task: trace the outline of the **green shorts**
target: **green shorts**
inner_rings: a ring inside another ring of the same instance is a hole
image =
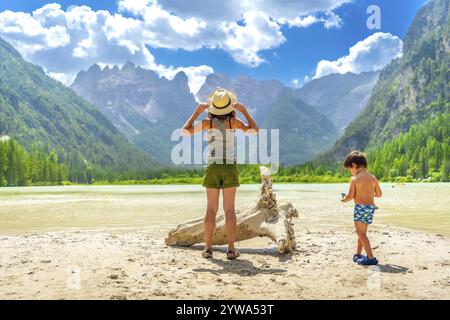
[[[236,164],[215,164],[209,164],[205,169],[203,182],[203,186],[207,188],[218,189],[222,189],[238,187],[240,186],[238,169]]]

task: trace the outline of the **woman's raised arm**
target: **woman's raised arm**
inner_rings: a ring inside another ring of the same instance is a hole
[[[249,124],[246,124],[240,120],[236,118],[237,127],[247,133],[253,133],[255,134],[259,132],[259,129],[256,123],[250,113],[249,113],[244,105],[238,102],[235,102],[233,106],[235,110],[236,110],[243,114],[246,119],[248,123]]]
[[[203,120],[198,124],[194,126],[194,124],[195,120],[210,106],[207,104],[201,103],[203,104],[199,104],[194,112],[186,122],[183,127],[183,133],[187,135],[192,135],[200,132],[204,129],[205,125]]]

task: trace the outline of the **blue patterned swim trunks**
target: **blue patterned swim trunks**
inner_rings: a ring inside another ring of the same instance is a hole
[[[372,224],[375,210],[375,206],[373,205],[366,205],[356,204],[354,210],[354,221],[360,222],[366,224]]]

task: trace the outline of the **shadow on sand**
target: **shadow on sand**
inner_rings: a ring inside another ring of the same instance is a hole
[[[384,264],[379,264],[376,266],[366,266],[366,268],[371,270],[371,271],[383,273],[388,273],[395,274],[404,273],[408,271],[410,269],[408,268],[396,265],[389,264],[383,265]]]
[[[272,274],[272,275],[284,273],[286,272],[286,270],[280,269],[265,268],[261,268],[255,267],[251,261],[245,259],[239,258],[235,260],[231,261],[213,258],[208,260],[213,263],[223,268],[221,269],[197,268],[192,271],[199,272],[206,272],[224,274],[234,274],[242,276],[255,276],[261,274]]]
[[[279,253],[275,248],[238,248],[239,252],[241,253],[241,257],[245,254],[259,255],[264,256],[270,256],[278,258],[280,262],[284,262],[288,261],[292,259],[293,255],[292,253],[284,254]],[[173,248],[180,248],[186,250],[190,250],[199,251],[201,257],[201,253],[205,247],[202,245],[194,245],[189,247],[181,247],[173,246]],[[222,246],[214,246],[214,252],[218,252],[226,254],[226,247]]]
[[[240,257],[234,260],[219,259],[214,257],[208,260],[208,261],[221,267],[222,269],[197,268],[192,271],[199,272],[206,272],[224,274],[236,274],[242,276],[255,276],[261,274],[279,274],[287,272],[283,269],[274,269],[269,267],[265,268],[258,268],[250,261],[245,258],[245,254],[260,255],[277,257],[282,262],[288,261],[292,258],[292,254],[281,254],[277,252],[275,248],[268,249],[252,248],[238,248],[241,255]],[[191,247],[184,247],[183,249],[198,251],[201,260],[201,253],[204,247],[202,246],[195,245]],[[214,247],[214,253],[226,254],[226,247]]]

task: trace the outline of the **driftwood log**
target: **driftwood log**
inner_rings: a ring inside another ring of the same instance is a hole
[[[237,222],[236,241],[240,241],[258,237],[267,237],[271,239],[275,242],[280,253],[288,253],[293,251],[296,245],[293,225],[291,221],[293,217],[298,217],[298,212],[289,201],[277,205],[276,196],[272,189],[272,180],[270,176],[270,171],[265,167],[260,167],[260,171],[262,180],[261,189],[261,193],[256,205],[251,206],[236,211]],[[204,242],[204,231],[203,218],[199,218],[182,224],[170,231],[165,241],[167,245],[190,246],[195,244]],[[224,215],[222,214],[217,216],[216,225],[213,241],[213,245],[222,245],[227,244],[227,238]]]

